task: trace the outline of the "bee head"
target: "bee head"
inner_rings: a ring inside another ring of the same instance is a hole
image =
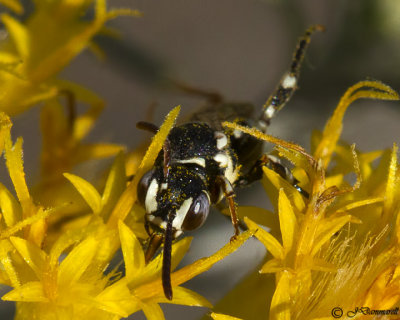
[[[168,175],[166,178],[162,169],[155,168],[144,175],[141,180],[138,186],[138,198],[140,202],[144,207],[146,211],[146,221],[153,230],[165,230],[170,214],[174,213],[175,216],[172,222],[172,226],[174,233],[174,237],[178,236],[184,231],[189,231],[199,228],[205,221],[209,212],[210,200],[205,183],[196,170],[188,170],[187,166],[177,164],[173,164],[169,169]]]

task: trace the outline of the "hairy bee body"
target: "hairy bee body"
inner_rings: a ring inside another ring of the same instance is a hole
[[[284,75],[275,91],[263,106],[260,116],[254,115],[254,107],[246,103],[226,103],[214,97],[209,106],[194,114],[188,122],[174,127],[169,134],[153,168],[142,177],[138,187],[138,198],[146,210],[146,228],[150,236],[150,241],[146,255],[146,262],[151,259],[161,244],[164,243],[162,280],[165,294],[168,299],[172,299],[172,289],[170,280],[171,256],[172,241],[185,231],[197,229],[204,223],[209,213],[210,206],[226,198],[235,232],[233,239],[239,234],[238,219],[236,213],[235,195],[234,188],[247,185],[261,178],[263,166],[268,165],[283,177],[288,180],[306,197],[306,192],[296,185],[296,181],[286,167],[282,166],[277,158],[263,154],[263,143],[251,136],[235,130],[222,128],[222,121],[233,121],[244,126],[253,127],[265,132],[272,118],[289,100],[296,88],[304,52],[314,31],[324,29],[320,26],[313,26],[307,30],[304,36],[299,40],[289,72]],[[158,127],[142,122],[143,128],[156,132]],[[189,88],[189,91],[199,94],[200,90]]]

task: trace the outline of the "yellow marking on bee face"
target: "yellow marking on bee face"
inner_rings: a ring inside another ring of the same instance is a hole
[[[226,147],[228,143],[228,139],[226,135],[223,132],[217,131],[214,134],[214,136],[216,140],[217,149],[220,150],[221,150]]]
[[[174,163],[185,164],[196,164],[202,167],[204,167],[206,166],[205,159],[203,158],[191,158],[189,159],[179,160],[175,160]]]
[[[159,188],[158,183],[156,179],[153,179],[150,184],[147,190],[145,201],[145,207],[147,212],[149,213],[153,212],[157,210],[157,200],[156,200],[158,189]]]
[[[181,206],[176,212],[176,216],[174,220],[172,225],[175,229],[180,230],[182,225],[191,206],[194,198],[190,197],[183,202]]]

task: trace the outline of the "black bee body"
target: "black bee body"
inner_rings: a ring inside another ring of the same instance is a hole
[[[147,189],[145,194],[140,192],[140,197],[146,208],[147,213],[146,220],[150,223],[152,228],[165,229],[168,219],[168,213],[174,209],[178,211],[172,225],[175,237],[179,236],[182,232],[195,229],[202,225],[209,212],[195,211],[197,202],[208,208],[210,204],[216,204],[224,198],[224,188],[232,193],[235,187],[247,185],[248,181],[244,179],[262,156],[263,143],[254,137],[230,130],[225,130],[221,127],[215,128],[212,123],[202,122],[189,122],[173,128],[167,138],[169,145],[169,150],[160,152],[153,169],[144,178]],[[235,118],[240,124],[254,127],[256,122],[248,118]],[[168,180],[164,176],[165,165],[164,152],[169,152]],[[194,117],[191,121],[200,121]],[[152,181],[146,181],[151,175]],[[187,212],[195,212],[189,216]],[[179,211],[181,207],[186,209]],[[205,194],[207,199],[203,199]]]
[[[210,206],[226,198],[228,203],[235,232],[234,238],[239,234],[239,230],[234,199],[234,188],[244,186],[262,177],[262,166],[268,165],[295,185],[296,182],[289,170],[282,166],[276,158],[263,155],[263,144],[260,140],[236,130],[222,128],[222,121],[233,121],[249,127],[255,127],[265,133],[271,119],[287,102],[297,87],[300,65],[312,33],[316,30],[321,30],[321,26],[315,26],[308,29],[299,41],[289,72],[285,74],[274,93],[267,101],[258,117],[253,115],[253,107],[248,104],[227,103],[216,101],[191,117],[188,122],[174,127],[169,134],[153,168],[142,177],[138,187],[138,199],[146,210],[146,228],[151,238],[146,254],[147,262],[153,257],[160,245],[164,242],[162,278],[165,296],[172,300],[172,290],[170,280],[170,262],[172,240],[184,232],[196,229],[204,223],[208,215]],[[153,124],[141,123],[140,127],[154,131],[158,130]],[[305,191],[298,188],[305,196]]]
[[[184,230],[191,230],[201,226],[194,223],[200,220],[194,219],[191,226],[188,221],[183,221],[190,207],[194,205],[193,210],[196,209],[195,199],[199,197],[199,201],[211,203],[216,203],[221,197],[219,189],[216,185],[217,177],[221,175],[227,177],[232,184],[237,180],[238,172],[238,163],[236,154],[229,146],[229,138],[221,131],[214,131],[207,123],[186,123],[172,129],[168,136],[169,146],[169,157],[168,180],[164,175],[164,151],[161,152],[156,161],[153,170],[147,174],[153,179],[145,182],[149,187],[145,195],[140,194],[147,212],[146,219],[152,224],[165,229],[168,219],[168,214],[173,209],[178,209],[177,215],[173,223],[176,238]],[[196,214],[208,215],[208,209],[204,213],[197,207]],[[182,206],[187,210],[178,211]]]

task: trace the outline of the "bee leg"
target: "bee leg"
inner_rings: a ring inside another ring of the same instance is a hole
[[[151,234],[145,255],[145,263],[148,264],[154,256],[157,251],[160,247],[164,239],[164,235],[161,233],[155,232]],[[149,231],[147,227],[146,226],[146,230],[149,234]]]
[[[272,155],[264,155],[267,159],[268,163],[265,165],[277,173],[284,179],[293,185],[299,192],[301,194],[306,198],[310,198],[308,192],[303,189],[299,186],[298,185],[299,181],[295,178],[289,169],[281,163],[279,158]]]
[[[233,242],[240,233],[239,226],[239,220],[237,216],[236,208],[236,204],[234,200],[235,196],[236,196],[233,188],[231,184],[227,178],[223,176],[219,176],[217,179],[217,182],[222,190],[227,201],[227,203],[229,207],[231,217],[231,221],[234,228],[234,236],[232,236],[230,240]]]
[[[298,185],[299,181],[295,178],[291,172],[287,167],[283,165],[278,157],[271,155],[266,155],[264,154],[255,164],[248,174],[242,177],[239,181],[239,186],[243,186],[249,184],[262,178],[263,172],[262,167],[266,166],[277,173],[284,179],[294,186],[305,198],[309,198],[308,192],[303,189]]]
[[[291,97],[297,88],[297,84],[300,74],[300,69],[304,58],[305,52],[311,39],[311,35],[316,31],[324,31],[324,27],[320,25],[315,25],[308,28],[303,36],[299,38],[297,46],[293,56],[292,62],[289,71],[285,73],[274,92],[268,99],[264,105],[262,113],[259,119],[260,128],[265,131],[271,120],[279,110],[283,108],[285,104],[289,101]]]
[[[213,206],[219,211],[222,212],[227,209],[227,205],[221,202],[218,203]],[[248,228],[246,224],[241,220],[239,218],[238,222],[239,228],[242,232],[248,230]],[[228,216],[224,214],[223,215],[224,217],[231,220],[230,215]],[[229,209],[229,206],[228,207]]]

